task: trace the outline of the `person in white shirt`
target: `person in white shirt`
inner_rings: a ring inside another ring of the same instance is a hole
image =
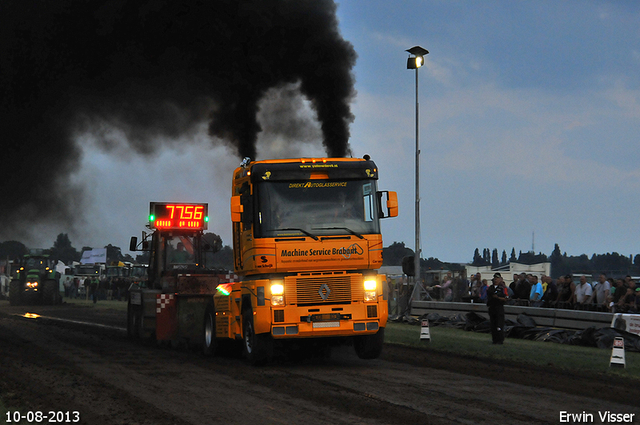
[[[581,306],[585,306],[591,302],[593,291],[591,284],[587,282],[586,278],[584,275],[580,277],[580,283],[576,286],[575,291],[575,296],[576,306],[581,309]]]
[[[611,285],[608,281],[605,273],[601,273],[599,277],[598,281],[594,286],[594,294],[595,302],[599,310],[607,311],[607,304],[608,298],[610,294]]]

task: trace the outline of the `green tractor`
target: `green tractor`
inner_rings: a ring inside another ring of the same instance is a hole
[[[45,304],[52,305],[59,304],[63,301],[59,289],[60,273],[55,270],[51,261],[48,255],[24,255],[10,283],[9,294],[10,305],[33,304]]]

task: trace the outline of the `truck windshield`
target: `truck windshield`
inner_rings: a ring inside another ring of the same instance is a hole
[[[328,235],[360,235],[380,233],[379,226],[378,210],[376,206],[376,186],[374,180],[350,180],[344,181],[312,180],[311,181],[263,182],[258,185],[258,199],[256,237],[309,236],[315,238]]]

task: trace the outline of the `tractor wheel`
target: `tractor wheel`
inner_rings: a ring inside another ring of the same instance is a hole
[[[137,311],[136,320],[137,327],[136,330],[136,334],[140,340],[141,340],[146,343],[146,341],[147,343],[149,338],[145,330],[144,316],[144,312],[142,307]]]
[[[137,339],[137,335],[138,323],[137,324],[138,316],[136,309],[132,304],[128,304],[127,313],[127,336],[131,339]]]
[[[270,334],[256,334],[255,331],[253,314],[251,309],[246,309],[243,313],[243,349],[245,358],[254,366],[258,366],[266,364],[271,358],[273,354],[273,341]]]
[[[359,336],[354,337],[354,345],[355,351],[359,358],[364,359],[375,359],[379,357],[383,348],[384,338],[384,332],[385,328],[380,328],[376,334]]]
[[[56,298],[56,293],[59,292],[56,282],[52,280],[45,280],[43,284],[42,303],[46,305],[52,305],[56,304],[57,296]]]
[[[203,329],[203,336],[202,341],[203,353],[207,356],[212,356],[216,354],[217,345],[216,340],[216,324],[215,309],[213,305],[209,305],[205,311]]]
[[[138,337],[144,345],[155,345],[157,340],[156,339],[155,329],[150,330],[145,328],[150,324],[146,321],[149,320],[145,318],[144,313],[143,307],[142,305],[138,312],[137,319],[137,333]]]
[[[55,285],[57,289],[55,292],[55,304],[58,305],[62,304],[63,299],[62,296],[62,295],[59,289],[60,286],[58,280],[57,282],[56,280]]]
[[[21,295],[22,285],[19,280],[12,280],[10,283],[9,293],[9,297],[10,305],[16,306],[21,304]]]

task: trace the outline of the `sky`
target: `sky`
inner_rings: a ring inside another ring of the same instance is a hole
[[[419,96],[421,242],[422,258],[434,257],[447,262],[471,262],[475,248],[540,252],[550,255],[556,243],[569,255],[615,252],[634,256],[639,253],[640,167],[640,3],[615,1],[417,1],[352,0],[336,2],[340,33],[354,48],[358,58],[353,70],[356,94],[351,105],[355,118],[350,127],[352,156],[370,155],[379,167],[379,189],[398,192],[400,216],[382,220],[384,246],[399,242],[414,250],[415,154],[415,70],[406,69],[409,48],[419,45],[429,50],[424,67],[418,70]],[[229,205],[232,172],[241,162],[226,146],[212,144],[205,124],[184,136],[189,142],[162,144],[156,153],[143,156],[128,147],[119,128],[102,129],[113,142],[107,151],[89,130],[73,135],[81,155],[69,183],[85,189],[86,204],[78,211],[75,228],[43,224],[36,226],[38,236],[25,241],[30,247],[50,247],[58,233],[68,233],[74,247],[116,245],[128,254],[129,238],[145,231],[149,201],[209,202],[209,230],[220,235],[225,245],[232,244]],[[308,124],[309,136],[293,150],[268,132],[258,135],[257,158],[326,156],[313,110],[302,95],[297,97],[300,120]],[[268,106],[258,113],[260,123],[274,122]],[[282,93],[271,89],[260,104],[265,107]]]

